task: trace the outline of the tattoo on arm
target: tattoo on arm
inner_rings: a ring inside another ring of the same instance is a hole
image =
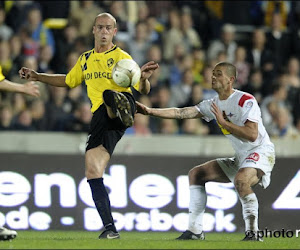
[[[185,119],[196,118],[199,113],[194,107],[187,107],[185,108],[177,109],[175,110],[175,114],[177,119]]]

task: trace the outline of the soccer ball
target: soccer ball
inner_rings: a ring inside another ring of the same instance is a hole
[[[139,66],[138,65],[134,60],[130,59],[123,59],[119,61],[118,61],[114,67],[112,73],[112,77],[115,83],[120,86],[125,88],[136,85],[140,79],[141,75],[141,71]]]

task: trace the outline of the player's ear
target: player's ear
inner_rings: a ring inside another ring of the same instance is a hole
[[[236,78],[233,76],[230,77],[230,82],[233,84],[235,82]]]
[[[117,28],[114,28],[114,35],[115,37],[118,30]]]

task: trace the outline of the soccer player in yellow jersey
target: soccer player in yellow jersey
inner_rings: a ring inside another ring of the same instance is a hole
[[[96,207],[102,220],[105,230],[99,235],[99,239],[116,239],[120,237],[119,233],[117,232],[111,212],[110,200],[103,183],[103,174],[110,158],[117,143],[125,133],[126,128],[132,126],[134,114],[136,110],[135,101],[130,88],[122,88],[114,83],[112,77],[112,70],[114,66],[120,59],[131,58],[131,56],[113,44],[113,37],[117,34],[116,20],[110,13],[101,13],[95,19],[93,28],[94,40],[94,48],[82,54],[79,58],[76,64],[67,75],[38,73],[31,69],[23,67],[19,70],[20,77],[30,80],[39,81],[58,87],[68,87],[72,88],[78,86],[85,80],[87,87],[87,93],[92,103],[92,109],[93,115],[87,140],[85,159],[85,173],[91,189],[93,199]],[[139,82],[134,88],[143,94],[148,94],[150,90],[150,85],[149,78],[155,70],[159,67],[157,63],[150,61],[141,67],[141,78]]]
[[[36,85],[32,82],[28,82],[24,84],[20,84],[12,82],[6,79],[5,80],[5,76],[2,73],[2,68],[0,65],[0,91],[18,92],[38,97],[40,94],[38,86]],[[17,232],[13,230],[10,230],[4,227],[0,227],[0,240],[10,240],[14,239],[17,235]]]

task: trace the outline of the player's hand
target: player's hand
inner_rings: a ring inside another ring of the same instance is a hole
[[[153,61],[150,61],[148,62],[141,67],[141,80],[144,80],[149,79],[149,78],[158,67],[159,69],[159,67],[158,63],[157,63]]]
[[[40,95],[39,86],[37,85],[32,81],[30,82],[26,82],[24,85],[24,93],[35,97],[39,97]]]
[[[139,113],[140,113],[144,115],[149,115],[149,108],[143,104],[137,101],[136,102],[136,109],[137,107],[136,112]]]
[[[226,120],[225,120],[221,111],[218,107],[214,101],[211,106],[211,110],[214,114],[218,123],[222,126],[226,123]]]
[[[24,79],[32,81],[37,81],[38,79],[37,80],[38,76],[38,73],[35,71],[31,69],[24,67],[22,67],[19,71],[19,75],[21,79]]]

